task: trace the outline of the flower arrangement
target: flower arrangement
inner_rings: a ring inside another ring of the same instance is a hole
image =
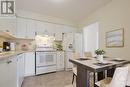
[[[97,49],[96,51],[95,49],[95,54],[100,55],[106,54],[105,53],[105,51],[101,49]]]

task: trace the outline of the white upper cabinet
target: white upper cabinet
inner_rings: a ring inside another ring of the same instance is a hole
[[[68,26],[60,24],[55,24],[54,28],[55,26],[54,30],[55,29],[56,32],[55,35],[56,40],[63,40],[63,33],[69,33],[77,31],[75,30],[77,29],[69,26]]]
[[[62,41],[62,33],[55,33],[55,39],[61,41]]]
[[[26,20],[22,18],[17,18],[17,38],[26,38],[26,32],[27,24],[27,20]]]
[[[36,33],[38,34],[42,34],[45,30],[45,26],[43,22],[37,21],[36,22]]]
[[[56,31],[56,29],[54,27],[55,25],[51,23],[44,22],[38,21],[36,21],[36,30],[37,34],[42,34],[42,36],[45,32],[49,35],[53,36]]]
[[[16,34],[16,17],[11,18],[9,17],[7,18],[0,18],[0,31],[8,32],[10,34],[15,36]]]
[[[46,33],[51,36],[54,36],[55,33],[55,35],[56,40],[62,40],[62,33],[76,32],[75,31],[76,29],[65,25],[50,23],[39,21],[29,19],[21,18],[17,18],[17,37],[20,38],[34,39],[35,38],[35,34],[37,34],[44,35],[42,34]]]
[[[35,39],[35,36],[36,24],[34,20],[27,20],[27,28],[26,37],[29,39]]]
[[[34,20],[21,18],[17,18],[17,37],[20,38],[33,39],[35,38],[35,33],[36,25]]]

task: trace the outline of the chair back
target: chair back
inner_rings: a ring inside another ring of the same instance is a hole
[[[76,52],[72,53],[72,58],[75,59],[79,59],[80,57],[80,53]],[[73,67],[76,67],[75,63],[74,65],[73,63]]]
[[[72,58],[75,59],[79,59],[80,57],[80,53],[75,52],[73,53],[72,54]]]
[[[129,87],[130,87],[130,66],[129,68],[129,73],[128,71],[127,81],[126,85]],[[129,67],[130,65],[130,64],[128,65]]]
[[[84,56],[88,58],[88,57],[92,57],[92,53],[90,52],[84,52]]]
[[[122,67],[116,68],[114,75],[111,82],[108,87],[125,87],[126,85],[127,77],[129,69],[129,66],[124,66],[126,67]]]

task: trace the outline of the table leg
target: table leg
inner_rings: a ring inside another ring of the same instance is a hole
[[[90,87],[90,72],[86,69],[80,66],[77,66],[77,74],[76,83],[76,87]]]
[[[101,71],[103,72],[99,72],[97,73],[98,81],[99,81],[105,78],[105,71]]]
[[[114,68],[107,70],[107,77],[113,77],[115,70],[115,68]]]
[[[93,85],[95,86],[92,87],[95,87],[96,77],[96,73],[94,71],[93,79],[94,77],[93,81]]]

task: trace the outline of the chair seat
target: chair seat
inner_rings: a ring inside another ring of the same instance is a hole
[[[77,67],[73,67],[73,69],[72,69],[74,74],[77,75]]]
[[[108,87],[108,86],[110,83],[112,79],[113,78],[108,77],[108,78],[101,80],[95,83],[98,87]]]

